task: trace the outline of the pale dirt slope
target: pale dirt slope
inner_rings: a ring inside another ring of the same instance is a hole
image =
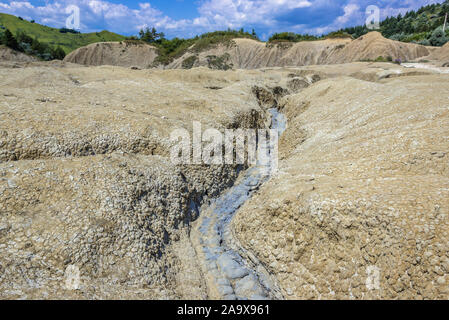
[[[17,51],[14,50],[4,46],[0,46],[0,63],[3,62],[30,62],[37,61],[37,59],[31,56],[25,54],[21,52]]]
[[[371,32],[355,40],[354,40],[331,57],[328,61],[328,63],[343,63],[368,60],[374,60],[380,57],[386,58],[390,57],[394,60],[399,59],[402,61],[408,61],[429,55],[430,51],[427,47],[421,45],[390,40],[385,38],[378,32]]]
[[[273,44],[268,46],[264,43],[250,39],[233,39],[234,43],[229,46],[225,45],[220,45],[216,47],[199,53],[197,62],[194,66],[208,66],[208,56],[222,57],[224,55],[229,55],[229,59],[227,63],[238,69],[254,69],[268,67],[297,66],[307,65],[326,64],[330,56],[337,50],[339,46],[343,46],[351,40],[340,39],[336,40],[328,40],[309,42],[289,43]],[[195,54],[187,53],[169,65],[169,68],[181,68],[183,60]]]
[[[385,38],[378,32],[372,32],[355,40],[345,39],[329,39],[318,41],[307,41],[296,43],[288,43],[268,44],[249,39],[235,39],[231,45],[221,45],[215,48],[197,54],[198,59],[194,66],[209,66],[208,57],[212,56],[221,57],[231,66],[238,69],[253,69],[267,67],[276,67],[339,64],[361,61],[375,60],[380,57],[386,59],[390,56],[392,60],[399,59],[403,61],[413,60],[430,54],[430,49],[420,45],[395,41]],[[185,59],[195,54],[189,52],[172,63],[168,68],[180,68]]]
[[[151,67],[157,55],[156,47],[140,43],[135,43],[124,41],[122,42],[113,42],[95,43],[75,50],[65,57],[64,61],[92,66],[107,65],[129,67],[147,68]]]
[[[280,104],[288,119],[288,128],[280,142],[280,171],[239,212],[233,222],[235,233],[245,248],[256,253],[257,258],[265,263],[281,284],[285,298],[291,299],[449,299],[449,75],[425,75],[385,79],[378,83],[343,77],[320,81],[299,93],[285,98]]]
[[[446,43],[444,46],[433,51],[429,56],[425,57],[425,59],[435,61],[438,66],[442,66],[446,67],[449,66],[449,43]]]
[[[404,61],[412,60],[429,55],[432,49],[424,46],[385,39],[379,32],[372,32],[356,40],[347,39],[329,39],[309,42],[268,44],[250,39],[235,39],[229,43],[223,44],[198,52],[190,50],[167,66],[168,69],[183,68],[183,62],[190,57],[196,57],[193,67],[203,66],[213,68],[220,68],[220,64],[233,69],[253,69],[269,67],[303,66],[310,65],[335,64],[377,59],[379,57],[397,59]],[[65,61],[88,65],[115,65],[128,67],[135,66],[142,68],[149,68],[153,66],[154,60],[157,56],[157,50],[153,47],[141,44],[128,44],[124,43],[100,43],[81,48],[73,52],[66,57]],[[217,63],[217,59],[222,62]]]

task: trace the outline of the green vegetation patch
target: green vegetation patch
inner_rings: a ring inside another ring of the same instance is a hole
[[[194,55],[183,60],[182,64],[182,68],[185,69],[191,69],[198,60],[198,57]]]
[[[154,45],[158,50],[158,56],[155,61],[156,66],[160,64],[167,65],[175,59],[180,57],[185,53],[189,51],[196,54],[196,53],[213,48],[219,45],[231,46],[235,45],[232,39],[239,38],[245,38],[258,40],[258,38],[254,31],[252,33],[246,32],[242,29],[238,31],[229,29],[225,31],[217,31],[203,34],[190,39],[175,38],[170,40],[166,39],[165,38],[163,33],[158,33],[155,28],[148,29],[139,31],[139,38],[133,37],[129,38],[134,40],[138,39]]]
[[[3,45],[17,51],[22,52],[26,54],[34,56],[42,60],[52,60],[57,59],[62,60],[65,56],[64,50],[60,47],[53,47],[45,43],[40,42],[36,39],[29,36],[20,30],[15,37],[9,29],[0,29],[0,45]]]
[[[231,61],[231,56],[227,53],[226,53],[221,56],[210,55],[205,58],[207,58],[208,66],[210,69],[221,70],[228,70],[232,69],[233,65]]]
[[[380,27],[377,31],[381,32],[383,36],[392,40],[416,43],[423,45],[441,46],[449,41],[449,27],[443,32],[442,27],[447,13],[449,13],[449,0],[447,0],[442,3],[424,6],[415,11],[410,11],[403,15],[400,14],[396,16],[388,17],[380,22]],[[356,39],[372,31],[364,25],[346,28],[324,35],[318,36],[297,34],[290,32],[276,33],[271,36],[268,41],[269,43],[278,44],[289,42],[312,41],[325,39],[342,38],[351,38]]]
[[[17,33],[21,32],[32,38],[37,40],[41,43],[49,45],[51,47],[60,47],[67,54],[78,48],[89,44],[98,42],[121,41],[126,39],[127,37],[107,31],[91,33],[78,33],[77,31],[64,28],[53,28],[38,24],[34,22],[24,20],[9,14],[0,13],[0,26],[10,30],[12,34],[16,35]]]

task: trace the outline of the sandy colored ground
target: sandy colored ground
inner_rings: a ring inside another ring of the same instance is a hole
[[[0,298],[189,298],[202,297],[201,283],[195,287],[199,295],[192,293],[191,285],[186,293],[183,288],[191,270],[181,263],[189,251],[189,243],[176,250],[177,243],[186,237],[192,220],[198,215],[197,206],[218,194],[236,179],[236,171],[232,166],[208,167],[176,167],[168,160],[171,130],[192,127],[192,120],[200,121],[204,127],[256,127],[263,124],[264,115],[256,98],[251,95],[251,87],[265,77],[259,72],[252,74],[215,72],[201,69],[189,71],[142,71],[116,67],[86,67],[48,63],[36,63],[23,68],[0,67]],[[66,290],[67,269],[70,265],[80,269],[81,281],[79,290]]]
[[[448,298],[448,108],[449,78],[434,71],[404,68],[389,63],[355,63],[343,65],[220,71],[198,68],[190,70],[136,70],[112,66],[86,67],[65,63],[8,63],[0,67],[0,299],[29,298],[126,299],[207,298],[207,288],[189,237],[190,224],[199,216],[199,206],[218,196],[238,178],[233,166],[173,166],[167,157],[170,149],[169,134],[175,128],[191,128],[193,120],[201,121],[204,128],[264,127],[267,122],[266,109],[277,105],[288,118],[288,128],[281,140],[280,172],[259,191],[239,212],[233,224],[235,236],[277,279],[286,298]],[[80,285],[76,290],[67,282],[75,276],[74,268],[80,271]],[[373,270],[379,270],[379,289],[370,290],[372,281]]]
[[[434,52],[441,51],[441,48],[427,47],[415,44],[399,42],[384,38],[379,32],[372,32],[354,40],[348,38],[340,39],[329,39],[317,41],[307,41],[295,43],[267,43],[249,39],[235,39],[227,43],[209,47],[199,52],[195,52],[192,48],[165,67],[169,69],[197,67],[201,66],[213,69],[254,69],[270,67],[289,67],[312,65],[338,64],[362,61],[373,61],[379,58],[406,61],[410,61],[425,57]],[[158,55],[156,48],[149,45],[126,42],[111,42],[109,43],[99,43],[80,48],[69,54],[63,61],[87,65],[112,65],[128,67],[150,68],[158,65],[155,60]],[[189,59],[194,59],[189,63]]]
[[[157,57],[157,49],[150,45],[128,41],[124,41],[122,42],[111,42],[95,43],[78,49],[72,52],[65,57],[64,61],[74,63],[92,66],[109,65],[127,67],[134,67],[144,69],[152,66],[155,58]]]
[[[288,117],[288,128],[281,140],[281,154],[280,171],[239,212],[233,223],[235,233],[245,248],[255,253],[277,277],[287,299],[447,299],[449,295],[449,179],[448,162],[449,152],[449,75],[424,75],[385,79],[375,83],[347,77],[341,77],[321,81],[295,95],[284,98],[281,109]]]

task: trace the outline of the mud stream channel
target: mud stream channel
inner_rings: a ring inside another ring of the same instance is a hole
[[[210,299],[241,300],[282,299],[282,294],[275,280],[258,260],[255,256],[243,249],[233,235],[230,227],[230,223],[235,213],[269,177],[266,166],[258,164],[241,173],[236,183],[221,196],[213,201],[210,205],[201,207],[200,215],[191,233],[191,239],[196,251],[205,281]],[[271,128],[278,130],[280,136],[286,128],[286,117],[275,108],[269,110],[271,114]],[[270,157],[278,156],[270,152]]]

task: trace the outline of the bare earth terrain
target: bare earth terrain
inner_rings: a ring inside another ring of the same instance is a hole
[[[295,43],[284,42],[276,43],[267,43],[249,39],[235,39],[231,41],[210,46],[199,51],[192,48],[166,66],[158,65],[162,68],[170,69],[198,67],[202,66],[214,69],[254,69],[270,67],[285,67],[328,64],[338,64],[362,61],[373,61],[379,58],[405,61],[409,61],[428,56],[434,52],[444,51],[444,49],[423,46],[415,44],[399,42],[384,38],[379,32],[372,32],[355,40],[344,38],[329,39],[317,41],[306,41]],[[77,49],[67,56],[63,61],[88,65],[112,65],[129,67],[150,68],[158,64],[156,60],[158,53],[155,47],[142,43],[138,44],[133,42],[113,42],[109,43],[98,43]]]
[[[24,62],[2,63],[0,67],[0,299],[59,299],[207,299],[240,298],[240,292],[251,297],[257,292],[268,298],[291,299],[377,299],[382,298],[449,299],[449,75],[434,70],[407,68],[391,63],[354,62],[343,64],[335,57],[337,64],[301,67],[267,67],[271,64],[249,66],[244,60],[238,65],[258,70],[212,70],[202,67],[185,70],[132,70],[129,66],[83,66],[66,62]],[[252,196],[237,210],[224,237],[227,246],[240,255],[220,258],[215,265],[206,264],[199,224],[219,206],[212,200],[241,185],[248,168],[231,165],[174,166],[170,161],[170,133],[177,128],[192,130],[192,121],[200,121],[203,128],[268,128],[273,107],[286,116],[287,128],[280,140],[279,171],[261,185],[245,182]],[[425,47],[413,46],[399,51],[410,60],[429,54]],[[208,267],[228,277],[211,280]]]

